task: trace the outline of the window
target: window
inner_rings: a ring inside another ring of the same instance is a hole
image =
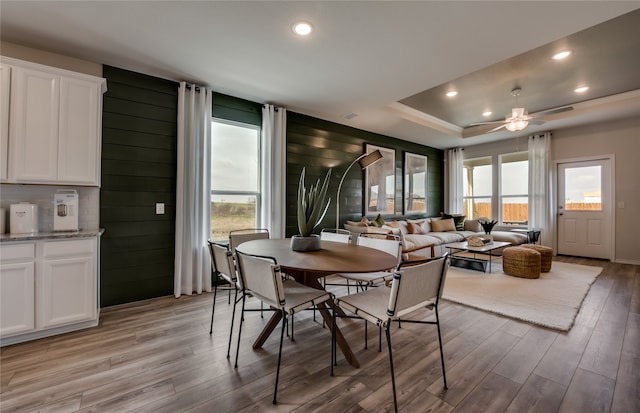
[[[500,220],[502,224],[509,225],[526,225],[528,221],[528,181],[529,177],[528,158],[528,152],[519,152],[521,153],[504,154],[499,156],[500,166],[500,193],[499,197],[500,213]]]
[[[467,219],[476,219],[481,217],[492,218],[492,157],[485,157],[480,158],[464,160],[463,167],[463,185],[464,189],[463,208]]]
[[[211,167],[211,239],[227,239],[229,231],[237,229],[260,227],[259,217],[261,200],[260,191],[260,128],[256,126],[221,120],[214,120],[212,124]]]

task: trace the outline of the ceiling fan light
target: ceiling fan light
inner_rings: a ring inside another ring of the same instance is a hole
[[[515,120],[506,124],[505,127],[508,131],[515,132],[520,131],[527,127],[529,122],[526,120]]]

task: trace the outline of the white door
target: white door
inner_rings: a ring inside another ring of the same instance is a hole
[[[8,178],[8,147],[9,125],[10,79],[10,73],[11,67],[5,64],[0,64],[0,181],[6,181]]]
[[[34,291],[34,261],[28,262],[4,264],[0,265],[0,336],[5,337],[11,335],[32,331],[35,327],[34,306],[35,302]]]
[[[53,327],[71,323],[91,320],[95,319],[96,313],[96,240],[92,239],[45,242],[43,246],[43,256],[42,271],[36,275],[36,284],[38,301],[37,326],[41,328]]]
[[[11,153],[10,162],[10,168],[14,171],[16,182],[45,182],[57,180],[58,145],[59,113],[59,76],[34,70],[14,67],[11,76],[11,92],[9,149]]]
[[[58,174],[58,180],[66,183],[89,184],[98,184],[98,162],[100,150],[98,146],[99,126],[98,120],[100,91],[99,86],[96,82],[90,82],[85,80],[61,77],[60,82],[60,108]]]
[[[611,159],[594,159],[574,162],[558,163],[558,180],[557,191],[558,209],[557,226],[558,254],[603,259],[612,259],[612,220]]]

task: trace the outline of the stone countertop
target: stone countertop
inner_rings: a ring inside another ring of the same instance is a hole
[[[106,231],[102,228],[101,229],[72,231],[48,232],[27,233],[19,234],[12,234],[8,233],[4,234],[0,234],[0,243],[24,241],[45,240],[67,239],[76,238],[84,238],[100,236]]]

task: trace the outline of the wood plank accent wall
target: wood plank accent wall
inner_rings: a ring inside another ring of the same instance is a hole
[[[333,168],[329,193],[332,201],[321,227],[328,228],[335,228],[336,192],[341,176],[352,161],[363,153],[365,142],[395,150],[396,164],[396,213],[392,215],[384,215],[385,220],[402,216],[403,188],[403,164],[405,151],[428,156],[428,203],[426,216],[436,216],[444,209],[444,152],[441,150],[354,128],[292,112],[287,113],[287,184],[286,235],[290,236],[298,233],[296,215],[297,186],[302,168],[306,166],[306,177],[307,185],[323,177],[328,168]],[[363,196],[364,174],[355,164],[344,181],[341,192],[340,217],[341,226],[348,220],[360,220],[363,213]],[[424,215],[410,215],[416,219]]]
[[[104,65],[103,76],[107,79],[108,89],[104,96],[102,160],[102,184],[100,196],[100,226],[106,229],[101,241],[101,276],[100,285],[101,307],[173,294],[175,211],[177,111],[177,83]],[[165,204],[165,215],[155,215],[155,205],[158,201]]]

